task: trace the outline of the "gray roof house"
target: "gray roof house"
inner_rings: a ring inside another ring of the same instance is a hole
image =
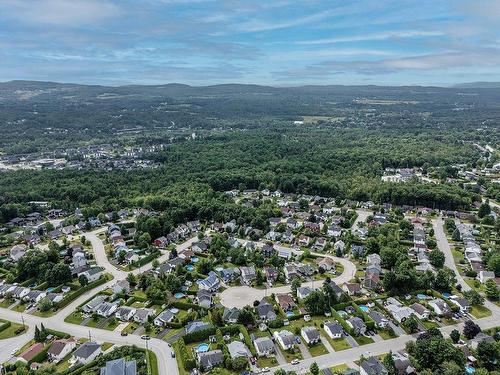
[[[248,348],[243,342],[239,341],[233,341],[227,345],[228,350],[230,355],[232,359],[234,359],[238,357],[250,357],[251,354]]]
[[[360,374],[363,375],[387,375],[388,371],[385,367],[377,358],[373,357],[368,357],[365,361],[361,362],[360,367]]]
[[[201,368],[205,371],[207,371],[223,363],[224,360],[222,351],[220,350],[213,350],[203,353],[198,353],[198,361],[200,365]]]
[[[126,361],[122,358],[106,362],[106,365],[100,369],[100,375],[137,375],[137,370],[136,361]]]

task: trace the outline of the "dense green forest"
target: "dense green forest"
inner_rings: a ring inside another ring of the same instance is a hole
[[[168,221],[176,222],[197,217],[214,218],[248,215],[231,206],[221,192],[232,189],[263,188],[349,199],[425,206],[450,209],[466,209],[477,196],[455,183],[423,184],[416,181],[400,184],[382,182],[380,178],[386,167],[449,168],[450,164],[493,165],[496,155],[487,161],[473,142],[498,144],[498,122],[500,111],[495,101],[500,95],[500,90],[480,90],[477,95],[460,95],[458,89],[350,87],[312,87],[281,89],[257,86],[228,85],[200,88],[178,85],[143,87],[108,88],[89,86],[47,84],[35,90],[36,83],[17,83],[17,92],[9,84],[0,84],[1,129],[6,135],[0,148],[25,151],[33,147],[55,148],[74,140],[115,142],[122,139],[115,134],[118,128],[144,126],[144,131],[128,136],[128,142],[149,144],[156,141],[165,141],[165,130],[154,126],[169,120],[176,124],[173,129],[181,130],[181,123],[193,129],[205,129],[197,139],[173,143],[165,150],[146,157],[162,164],[160,168],[128,171],[116,170],[53,170],[8,172],[0,174],[0,220],[4,221],[30,209],[25,202],[36,200],[48,200],[55,206],[69,209],[88,207],[95,213],[139,205],[175,213]],[[394,101],[381,106],[361,104],[354,98]],[[67,130],[56,136],[39,134],[48,125]],[[334,116],[334,121],[323,117],[297,124],[292,121],[307,115]],[[31,97],[19,100],[19,92],[29,92]],[[17,126],[12,126],[12,120],[26,119]],[[471,109],[454,111],[460,105]]]

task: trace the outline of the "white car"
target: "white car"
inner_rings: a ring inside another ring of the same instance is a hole
[[[270,368],[269,367],[265,367],[260,371],[263,373],[269,372],[270,370]]]
[[[16,348],[12,350],[10,354],[13,356],[19,351],[19,348]]]
[[[295,359],[290,362],[292,363],[290,364],[295,365],[299,364],[300,361],[297,359]]]

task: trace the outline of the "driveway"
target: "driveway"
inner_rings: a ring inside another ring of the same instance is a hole
[[[352,335],[348,335],[350,336],[345,336],[346,341],[348,342],[351,347],[356,348],[354,347],[359,347],[359,345],[353,337]]]
[[[393,330],[396,335],[400,336],[406,334],[406,333],[400,326],[396,326],[392,321],[389,321],[389,327]]]
[[[312,358],[312,356],[309,351],[306,345],[301,341],[301,343],[297,345],[299,349],[301,352],[303,358]]]

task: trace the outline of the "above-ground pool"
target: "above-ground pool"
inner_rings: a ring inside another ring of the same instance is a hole
[[[180,292],[178,292],[174,294],[174,297],[178,299],[185,297],[185,294]]]
[[[369,308],[365,305],[359,305],[359,307],[362,311],[367,312],[369,311]]]
[[[420,300],[426,300],[427,298],[428,297],[424,294],[417,294],[417,298]]]
[[[469,365],[467,365],[466,364],[465,369],[468,375],[469,374],[473,374],[475,372],[475,368]]]
[[[203,343],[199,344],[196,348],[196,351],[199,353],[203,353],[208,351],[209,349],[209,345],[205,343]]]
[[[295,315],[292,311],[287,311],[286,314],[287,317],[291,317]]]
[[[194,270],[194,266],[190,264],[186,266],[186,269],[189,271],[193,271]]]
[[[191,260],[192,263],[197,263],[199,260],[199,258],[197,257],[192,257]]]

